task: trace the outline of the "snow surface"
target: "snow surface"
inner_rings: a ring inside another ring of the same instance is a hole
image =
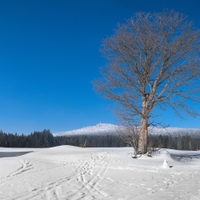
[[[181,151],[166,149],[162,149],[154,153],[152,158],[144,155],[137,159],[132,159],[133,149],[128,147],[120,148],[82,148],[70,146],[59,146],[59,147],[40,149],[0,148],[0,199],[5,200],[40,200],[45,199],[54,200],[90,200],[94,199],[99,200],[147,200],[159,200],[163,199],[168,200],[200,200],[200,151]],[[11,153],[8,155],[13,157],[5,157],[6,153]]]
[[[113,124],[100,123],[93,126],[89,126],[74,130],[70,131],[65,131],[53,134],[55,136],[62,136],[79,135],[115,135],[117,134],[117,130],[119,130],[119,127],[122,128],[122,126],[113,125]],[[178,134],[185,135],[191,135],[196,137],[200,137],[200,129],[188,128],[162,128],[156,127],[154,128],[150,127],[149,129],[149,133],[152,134],[166,135],[167,134],[175,134],[180,135]]]

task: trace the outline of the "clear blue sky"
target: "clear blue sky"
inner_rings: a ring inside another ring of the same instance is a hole
[[[100,76],[99,73],[99,67],[105,65],[106,61],[102,56],[99,51],[102,39],[112,35],[117,23],[123,23],[136,12],[141,11],[161,11],[165,8],[172,9],[189,15],[189,19],[194,20],[196,26],[200,28],[200,16],[199,12],[200,4],[200,0],[0,0],[0,130],[11,133],[28,134],[36,130],[50,129],[52,133],[80,128],[86,126],[95,124],[100,122],[116,124],[116,118],[108,108],[111,102],[101,99],[93,90],[91,81]],[[200,118],[195,119],[188,117],[188,120],[182,121],[169,110],[159,117],[160,120],[173,127],[185,127],[200,128]],[[197,110],[200,111],[200,105],[194,105]]]

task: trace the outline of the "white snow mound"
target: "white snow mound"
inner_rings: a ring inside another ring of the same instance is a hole
[[[168,161],[165,159],[162,165],[162,168],[169,169],[170,167]]]

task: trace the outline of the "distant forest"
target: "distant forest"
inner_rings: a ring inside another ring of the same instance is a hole
[[[50,131],[51,130],[45,130],[41,131],[36,131],[28,135],[21,135],[6,133],[0,131],[0,147],[28,147],[37,148],[52,147],[62,145],[70,145],[82,147],[124,147],[128,145],[121,139],[117,136],[113,135],[90,135],[68,136],[60,136],[54,137]],[[166,148],[182,150],[200,150],[200,137],[196,138],[189,135],[183,135],[179,134],[179,135],[174,136],[170,135],[149,135],[148,139],[148,143],[149,147],[154,148]]]

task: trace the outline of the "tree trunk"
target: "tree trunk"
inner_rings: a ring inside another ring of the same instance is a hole
[[[138,152],[144,154],[147,152],[147,140],[148,130],[147,119],[143,118],[142,117],[140,129],[139,143]]]
[[[142,109],[143,107],[142,112],[141,122],[140,129],[140,133],[139,140],[138,153],[145,154],[147,151],[147,143],[148,127],[148,117],[147,106],[147,102],[146,98],[143,98]]]

